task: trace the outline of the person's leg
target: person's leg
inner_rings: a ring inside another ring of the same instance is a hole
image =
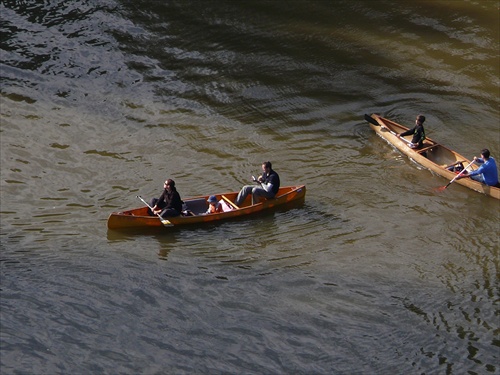
[[[160,216],[164,218],[171,217],[179,216],[181,214],[176,210],[171,208],[169,209],[164,209],[160,214]]]
[[[260,203],[259,202],[261,197],[267,198],[267,199],[275,197],[273,196],[275,195],[271,193],[266,191],[265,189],[258,187],[254,187],[252,191],[252,204]]]
[[[249,194],[251,193],[253,188],[254,188],[254,185],[245,185],[240,191],[235,202],[236,206],[240,206],[248,195]]]
[[[484,183],[484,179],[482,174],[478,174],[480,175],[476,175],[470,176],[470,178],[481,183]]]

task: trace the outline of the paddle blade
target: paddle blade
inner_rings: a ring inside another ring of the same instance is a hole
[[[365,114],[364,117],[365,121],[369,122],[374,125],[376,126],[380,126],[380,125],[377,121],[367,114]]]
[[[434,188],[434,191],[438,193],[442,192],[446,189],[448,185],[444,186],[442,186],[440,187]]]
[[[173,226],[173,224],[168,220],[164,219],[162,220],[161,221],[164,226]]]

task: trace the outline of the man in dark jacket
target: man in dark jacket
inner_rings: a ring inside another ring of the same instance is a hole
[[[156,214],[160,213],[161,217],[171,217],[178,216],[181,214],[183,202],[180,197],[180,196],[175,187],[175,183],[172,179],[168,179],[168,180],[164,182],[164,190],[159,198],[153,198],[150,205],[154,209],[152,214]]]
[[[254,182],[258,182],[260,186],[251,185],[247,185],[242,188],[239,193],[235,202],[236,205],[239,206],[243,203],[246,197],[251,193],[252,195],[252,204],[255,204],[259,202],[260,196],[269,199],[274,198],[278,191],[280,187],[280,180],[279,176],[272,168],[272,163],[268,161],[261,164],[263,172],[261,176],[257,179],[254,178]]]

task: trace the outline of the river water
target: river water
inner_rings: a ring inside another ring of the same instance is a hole
[[[427,136],[471,158],[485,147],[500,161],[499,102],[499,1],[358,0],[354,1],[120,1],[114,0],[32,1],[3,0],[0,5],[2,24],[1,53],[1,374],[500,374],[499,281],[499,201],[454,184],[438,195],[434,190],[448,181],[419,167],[374,134],[362,116],[375,112],[409,126],[419,112],[426,116]],[[198,228],[141,234],[107,231],[108,213],[142,205],[134,196],[157,197],[166,178],[174,178],[182,197],[238,190],[269,159],[285,185],[307,184],[306,202],[301,206],[256,218]]]

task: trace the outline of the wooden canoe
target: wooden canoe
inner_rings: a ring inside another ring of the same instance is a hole
[[[207,200],[209,196],[200,196],[187,199],[184,199],[185,207],[189,215],[184,215],[168,218],[171,227],[183,227],[198,224],[198,225],[231,219],[248,215],[253,215],[282,206],[285,207],[292,204],[304,202],[306,190],[305,184],[296,186],[288,186],[280,188],[275,198],[271,199],[264,199],[259,203],[251,205],[251,195],[249,195],[239,208],[233,203],[236,199],[238,192],[231,192],[215,195],[218,201],[222,200],[232,207],[232,210],[225,212],[210,214],[205,214],[208,207]],[[148,207],[143,207],[120,212],[114,212],[109,215],[107,223],[108,229],[117,230],[129,229],[162,228],[168,227],[161,222],[158,216],[152,216],[148,215]]]
[[[409,128],[375,114],[370,115],[365,115],[365,120],[369,123],[371,128],[381,137],[417,163],[426,168],[450,181],[456,176],[456,173],[448,170],[446,168],[458,162],[462,162],[464,167],[472,161],[429,138],[426,139],[422,148],[417,150],[413,149],[407,146],[412,136],[398,138],[396,135],[409,129]],[[465,178],[453,181],[455,184],[459,184],[497,199],[500,199],[500,188],[486,185],[468,178]],[[468,168],[469,171],[477,169],[478,165],[474,164]]]

